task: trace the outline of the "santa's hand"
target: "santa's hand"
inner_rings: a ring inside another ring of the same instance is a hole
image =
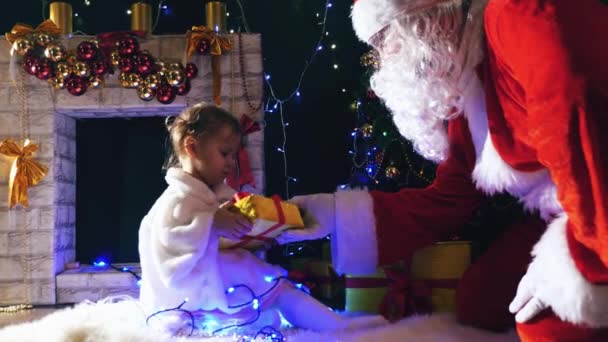
[[[277,242],[282,244],[305,240],[313,240],[322,238],[333,233],[335,226],[335,220],[334,213],[335,211],[334,194],[313,194],[315,195],[296,196],[288,201],[297,205],[301,210],[305,227],[303,228],[287,230],[276,238]]]
[[[516,322],[520,323],[524,323],[534,318],[539,313],[549,306],[541,299],[537,295],[535,297],[537,285],[529,275],[525,275],[521,280],[518,286],[517,292],[515,297],[509,306],[509,311],[515,315]]]

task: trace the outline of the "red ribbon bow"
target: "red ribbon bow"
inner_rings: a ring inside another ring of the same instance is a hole
[[[386,268],[385,272],[389,281],[387,292],[379,308],[380,313],[386,318],[392,320],[397,320],[403,317],[415,314],[427,314],[432,312],[430,300],[431,292],[431,286],[426,280],[417,280],[413,279],[406,273]]]
[[[312,290],[317,287],[317,285],[310,275],[300,270],[291,270],[288,274],[288,279],[294,282],[302,284],[309,290]]]
[[[276,207],[278,218],[278,222],[269,228],[262,232],[256,235],[245,235],[241,241],[230,247],[230,249],[234,249],[241,248],[247,245],[250,241],[255,240],[266,242],[272,241],[271,238],[266,237],[266,235],[275,230],[281,227],[285,224],[285,216],[283,210],[281,206],[281,199],[279,195],[274,195],[271,197]],[[238,200],[250,195],[249,193],[245,192],[239,192],[234,195],[232,201],[236,203]]]
[[[326,273],[321,273],[315,272],[312,265],[308,263],[304,265],[304,270],[295,269],[288,272],[288,278],[293,281],[305,285],[314,295],[314,291],[323,291],[323,289],[334,284],[337,284],[340,278],[328,261],[327,266]],[[327,295],[320,293],[317,294],[326,297]]]
[[[145,37],[146,33],[142,31],[116,31],[112,32],[108,32],[100,33],[97,36],[98,44],[99,48],[106,57],[109,58],[112,52],[116,47],[116,42],[123,38],[127,38],[129,37],[134,38],[138,37],[140,38]]]
[[[232,174],[228,176],[226,181],[229,186],[238,191],[240,191],[244,185],[248,184],[255,188],[255,182],[244,143],[241,144],[238,154],[237,166]],[[261,129],[260,125],[246,114],[243,114],[240,119],[241,132],[243,136],[245,136],[254,132],[262,130]]]

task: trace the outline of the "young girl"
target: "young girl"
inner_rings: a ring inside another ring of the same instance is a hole
[[[345,318],[336,314],[310,296],[295,288],[287,281],[280,280],[277,287],[274,280],[287,274],[282,268],[264,262],[248,251],[240,249],[232,250],[219,250],[218,238],[239,239],[248,233],[253,225],[242,215],[228,210],[227,202],[235,192],[223,183],[234,167],[241,139],[239,122],[229,113],[217,107],[201,103],[187,109],[178,116],[167,119],[167,125],[174,152],[166,177],[168,187],[143,219],[139,232],[139,250],[142,272],[140,300],[148,314],[176,307],[199,313],[219,313],[234,316],[246,310],[252,311],[252,305],[239,306],[252,301],[252,293],[240,285],[245,285],[256,295],[266,294],[254,304],[262,310],[277,310],[292,324],[298,327],[319,330],[341,329],[374,321]]]

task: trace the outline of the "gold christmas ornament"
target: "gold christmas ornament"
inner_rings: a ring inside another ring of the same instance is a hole
[[[117,50],[113,50],[111,53],[110,57],[112,65],[117,66],[118,66],[119,63],[121,58],[119,53]]]
[[[140,75],[136,73],[128,73],[127,75],[128,85],[129,83],[129,88],[136,88],[143,84],[142,79]]]
[[[385,170],[385,172],[386,178],[393,179],[393,180],[399,177],[400,172],[399,171],[395,166],[388,166]]]
[[[59,35],[60,31],[58,27],[54,24],[52,20],[47,19],[35,28],[29,25],[19,23],[14,25],[10,32],[7,32],[5,35],[6,40],[12,45],[17,39],[24,38],[30,38],[33,34],[42,33],[47,34],[51,36]],[[37,43],[36,39],[32,39],[32,43]]]
[[[68,51],[68,55],[66,58],[67,63],[72,66],[79,62],[75,54],[74,55],[74,51],[70,51],[69,53]]]
[[[144,83],[145,86],[150,88],[151,89],[156,89],[160,86],[161,82],[161,76],[157,74],[150,74],[145,78]]]
[[[378,67],[379,63],[379,57],[377,52],[375,51],[371,51],[362,55],[360,59],[360,64],[365,67],[374,67],[374,68]]]
[[[58,90],[64,89],[65,87],[65,82],[63,77],[53,77],[48,80],[49,84],[55,89]]]
[[[169,64],[163,61],[156,61],[156,64],[155,62],[157,72],[160,77],[164,77],[166,74],[168,70],[167,66]]]
[[[20,55],[24,55],[28,52],[32,50],[34,48],[34,44],[31,40],[24,38],[19,38],[13,42],[13,49]]]
[[[166,69],[169,70],[182,70],[183,68],[181,63],[177,62],[173,62],[168,64],[165,63]]]
[[[78,61],[74,64],[73,69],[74,74],[78,75],[83,77],[88,76],[89,72],[89,68],[87,64],[88,63]]]
[[[148,86],[144,85],[137,87],[137,93],[140,99],[145,101],[149,101],[155,98],[154,89]]]
[[[98,89],[103,87],[104,85],[104,80],[102,77],[98,76],[91,76],[89,79],[89,87],[94,89]]]
[[[71,69],[67,62],[60,62],[56,64],[56,70],[55,68],[56,74],[55,72],[56,77],[64,79],[68,77],[70,75]]]
[[[50,43],[46,48],[44,52],[45,56],[53,61],[58,62],[66,58],[67,54],[66,48],[61,45],[56,43]]]
[[[46,46],[50,44],[50,43],[54,41],[54,38],[50,35],[46,33],[34,33],[33,37],[35,38],[37,44],[38,44],[42,46]]]
[[[185,80],[185,76],[182,70],[178,69],[171,69],[173,70],[169,70],[166,76],[167,82],[172,86],[177,87],[182,85]]]
[[[370,138],[373,134],[374,130],[374,126],[371,124],[364,124],[361,128],[361,132],[363,137],[366,138]]]
[[[125,88],[129,88],[129,74],[127,73],[121,73],[119,77],[119,83],[121,87]]]

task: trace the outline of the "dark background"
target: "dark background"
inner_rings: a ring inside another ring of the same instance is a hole
[[[137,232],[141,219],[165,187],[161,168],[164,158],[166,136],[161,118],[139,118],[135,119],[99,119],[79,120],[77,126],[77,228],[77,260],[87,263],[104,254],[110,261],[137,261]],[[348,151],[351,143],[350,133],[356,125],[356,116],[348,107],[355,99],[354,93],[364,87],[359,78],[362,73],[358,58],[367,49],[357,41],[349,20],[351,1],[333,1],[328,13],[327,26],[328,35],[323,38],[323,47],[308,70],[300,90],[302,96],[285,104],[284,113],[286,119],[288,175],[298,180],[289,184],[289,195],[334,191],[337,185],[348,183],[351,167]],[[294,90],[306,62],[317,47],[325,4],[325,0],[242,0],[250,31],[262,34],[264,67],[279,98],[284,98]],[[133,2],[124,0],[91,0],[87,7],[85,0],[69,1],[78,15],[74,20],[74,31],[93,35],[103,32],[129,30],[130,18],[125,12]],[[286,197],[283,163],[283,154],[276,149],[283,144],[282,129],[278,112],[265,116],[266,190],[268,195],[277,194]],[[201,25],[205,23],[204,0],[169,0],[162,3],[168,7],[162,11],[154,34],[183,34],[193,25]],[[48,17],[48,1],[24,0],[6,6],[0,13],[1,32],[8,32],[17,21],[35,26]],[[231,0],[227,2],[229,14],[228,29],[244,31],[237,1]],[[147,1],[154,5],[154,18],[159,1]],[[334,63],[340,65],[336,71],[333,67]],[[333,44],[338,46],[333,50],[329,47]]]

